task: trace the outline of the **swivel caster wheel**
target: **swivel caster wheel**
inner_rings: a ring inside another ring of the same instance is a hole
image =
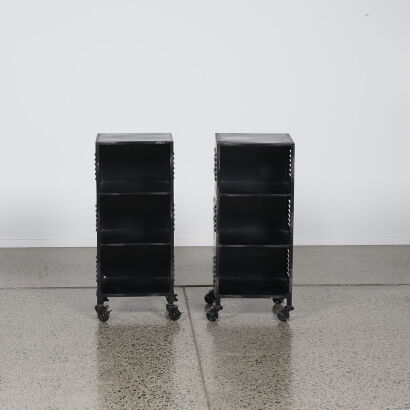
[[[176,305],[169,305],[168,303],[167,307],[168,315],[171,321],[176,321],[180,318],[181,314],[181,313]]]
[[[102,305],[96,305],[95,307],[96,313],[97,311],[98,318],[101,322],[105,322],[109,319],[111,310],[110,312],[108,309],[108,306]]]
[[[285,306],[277,315],[278,319],[284,322],[288,321],[288,320],[290,316],[290,311],[294,310],[295,309],[291,306]]]
[[[211,309],[211,310],[208,311],[206,315],[208,320],[212,322],[215,322],[218,318],[218,312]]]
[[[284,300],[284,298],[272,298],[272,299],[274,303],[274,304],[279,305],[277,304],[282,304]]]
[[[204,298],[205,302],[209,305],[213,304],[215,301],[215,294],[213,289],[206,294]]]
[[[212,322],[215,322],[218,318],[218,314],[219,310],[222,310],[222,306],[214,306],[210,308],[206,314],[208,320]]]
[[[284,310],[280,311],[277,315],[277,316],[281,321],[286,322],[288,320],[290,316],[288,311],[287,310]]]

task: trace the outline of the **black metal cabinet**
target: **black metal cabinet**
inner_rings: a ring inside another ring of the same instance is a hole
[[[174,292],[174,244],[173,143],[171,134],[98,134],[96,141],[97,228],[97,304],[95,308],[101,321],[108,320],[110,312],[104,302],[108,301],[108,297],[127,296],[166,296],[168,304],[166,305],[170,319],[177,320],[180,316]]]
[[[207,313],[207,318],[214,322],[218,317],[218,313],[222,308],[220,299],[226,297],[272,297],[275,304],[281,304],[286,299],[288,304],[277,314],[280,320],[287,321],[292,307],[293,245],[294,173],[295,144],[288,134],[216,134],[215,165],[216,195],[214,202],[214,229],[215,233],[214,254],[213,288],[205,297],[205,301],[212,306]]]

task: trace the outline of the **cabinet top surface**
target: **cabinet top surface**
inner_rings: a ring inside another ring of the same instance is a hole
[[[217,144],[227,145],[242,144],[255,144],[278,145],[291,145],[295,144],[289,134],[269,133],[216,133],[216,140]]]
[[[104,144],[127,143],[141,142],[156,143],[167,143],[172,142],[172,137],[171,133],[98,133],[96,141],[99,144]]]

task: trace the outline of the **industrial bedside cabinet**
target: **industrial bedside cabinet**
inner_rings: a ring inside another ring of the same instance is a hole
[[[174,219],[173,188],[173,142],[171,134],[97,134],[96,147],[97,222],[97,305],[95,306],[99,319],[104,322],[108,320],[110,312],[104,302],[108,302],[108,297],[143,296],[165,296],[168,302],[166,306],[170,320],[178,320],[181,314],[174,302],[177,300],[174,291]]]
[[[287,321],[292,309],[293,224],[294,194],[294,164],[295,146],[290,136],[286,134],[216,134],[215,166],[216,194],[214,201],[214,238],[213,288],[205,297],[206,303],[212,305],[207,313],[208,320],[215,321],[221,308],[220,299],[224,297],[272,298],[275,304],[281,304],[286,299],[288,304],[277,314],[280,321]]]

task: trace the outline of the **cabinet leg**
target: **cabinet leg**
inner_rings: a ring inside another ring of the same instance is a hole
[[[174,295],[167,296],[166,299],[168,304],[172,304],[177,301],[178,301],[177,296],[177,294],[172,294]]]

